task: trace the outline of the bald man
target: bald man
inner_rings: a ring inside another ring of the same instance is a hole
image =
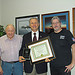
[[[15,33],[15,29],[13,25],[12,24],[8,24],[10,25],[7,25],[5,29],[6,33],[6,35],[2,36],[0,39],[0,56],[2,63],[2,65],[0,67],[0,75],[2,74],[3,75],[12,75],[10,74],[17,75],[23,75],[23,67],[22,63],[19,62],[19,52],[22,42],[22,37],[20,35],[16,35]]]

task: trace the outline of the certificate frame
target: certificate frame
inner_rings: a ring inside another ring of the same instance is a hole
[[[38,41],[33,42],[29,44],[28,43],[28,48],[32,50],[30,52],[31,62],[34,63],[44,62],[46,58],[50,58],[48,59],[52,60],[56,58],[54,50],[49,36],[48,36],[46,37],[45,37],[41,39]]]

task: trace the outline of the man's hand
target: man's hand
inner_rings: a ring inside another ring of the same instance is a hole
[[[49,62],[53,60],[53,59],[46,58],[45,61],[45,62]]]
[[[75,65],[71,63],[70,65],[66,66],[64,67],[66,67],[65,72],[67,72],[67,73],[71,71],[71,70],[74,66]]]
[[[22,56],[19,57],[19,62],[23,62],[26,61],[24,57]]]
[[[3,75],[3,71],[0,65],[0,75]]]

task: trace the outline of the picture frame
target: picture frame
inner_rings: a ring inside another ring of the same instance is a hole
[[[42,25],[42,31],[48,33],[48,34],[54,31],[52,27],[51,22],[52,17],[57,16],[59,17],[61,21],[61,25],[62,29],[66,29],[69,30],[70,29],[69,16],[69,11],[62,11],[64,12],[59,12],[53,13],[43,14],[41,15]]]
[[[73,20],[73,34],[75,38],[75,8],[72,8]]]
[[[40,15],[38,14],[36,15],[32,15],[19,17],[16,17],[15,20],[16,33],[17,34],[22,35],[26,34],[31,31],[31,29],[29,25],[29,22],[30,18],[38,18],[39,24],[40,22]]]
[[[31,62],[34,63],[39,63],[44,62],[46,58],[50,58],[48,59],[52,60],[56,58],[54,50],[49,36],[45,37],[41,39],[38,41],[33,42],[28,44],[28,48],[32,51],[30,51]]]

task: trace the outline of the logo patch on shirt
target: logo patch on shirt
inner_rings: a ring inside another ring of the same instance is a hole
[[[61,39],[65,39],[65,36],[61,35],[60,38]]]

